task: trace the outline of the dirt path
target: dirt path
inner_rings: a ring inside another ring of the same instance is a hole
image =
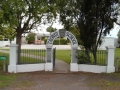
[[[18,74],[17,76],[17,80],[16,78],[15,82],[11,83],[11,85],[5,88],[0,89],[1,90],[120,90],[120,74],[116,76],[113,74],[100,74],[84,73],[80,72],[76,73],[58,74],[56,74],[52,72],[34,72],[32,73],[28,73]]]

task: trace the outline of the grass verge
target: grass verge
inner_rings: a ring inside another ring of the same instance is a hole
[[[13,82],[15,81],[16,77],[17,76],[13,74],[3,75],[4,74],[0,75],[0,88],[3,88],[8,86]]]

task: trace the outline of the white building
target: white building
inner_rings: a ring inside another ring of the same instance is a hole
[[[0,47],[9,46],[10,44],[10,42],[9,40],[5,38],[5,40],[4,38],[1,42],[0,40]],[[14,38],[14,39],[11,43],[14,44],[16,43],[16,38]]]
[[[105,37],[103,40],[103,41],[100,47],[98,48],[101,49],[105,49],[107,48],[105,47],[110,45],[115,47],[119,47],[120,45],[118,42],[118,39],[113,37]]]

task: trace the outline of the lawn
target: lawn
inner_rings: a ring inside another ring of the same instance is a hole
[[[21,58],[21,63],[30,63],[28,64],[33,63],[45,63],[45,61],[44,60],[40,60],[40,59],[36,57],[37,58],[32,58],[24,56],[21,56],[22,60]],[[0,56],[6,56],[7,57],[6,64],[7,65],[6,70],[8,68],[9,60],[9,54],[0,52]],[[4,69],[3,68],[2,65],[3,67],[3,62],[4,61],[0,60],[0,70]]]
[[[0,88],[6,87],[10,85],[10,83],[11,85],[13,81],[14,82],[16,78],[16,75],[12,74],[3,74],[0,72],[2,75],[0,75]]]
[[[71,50],[56,50],[56,59],[62,60],[68,63],[71,63]],[[34,50],[29,49],[26,51],[26,50],[22,50],[22,53],[28,53],[32,55],[43,56],[45,57],[46,56],[46,50],[43,49],[43,50],[37,50],[37,49],[34,49]],[[120,58],[120,48],[117,48],[115,49],[115,58],[118,57]],[[101,58],[104,59],[105,58],[105,56],[104,57],[100,57],[100,54],[98,55],[98,58]],[[9,49],[5,49],[6,51],[9,51]],[[120,66],[120,60],[119,60],[119,66]],[[42,51],[40,52],[40,51]],[[3,49],[4,50],[4,49]],[[42,53],[41,52],[42,52]],[[8,55],[7,55],[8,56]],[[25,58],[25,57],[24,58]],[[99,62],[99,61],[98,62]],[[104,61],[103,62],[104,62]]]
[[[71,62],[71,50],[57,50],[56,53],[56,59],[62,60],[70,64]]]
[[[7,86],[11,84],[13,83],[11,82],[14,82],[16,80],[17,76],[13,74],[6,74],[8,75],[4,74],[3,76],[2,69],[2,62],[0,59],[0,88],[6,87]],[[57,59],[65,61],[65,62],[70,63],[71,61],[71,50],[57,50],[56,53],[56,57]],[[101,81],[98,83],[95,82],[91,83],[91,86],[97,86],[102,85],[100,86],[104,87],[109,84],[112,86],[113,83],[114,85],[114,83],[109,81],[110,82],[105,81],[104,80],[105,84],[100,83]],[[120,48],[116,48],[115,51],[115,58],[118,57],[120,58],[120,52]],[[9,62],[8,60],[9,58],[9,54],[3,53],[0,52],[0,56],[7,56],[7,67]],[[39,55],[39,53],[37,50],[36,53],[34,51],[30,51],[30,53],[35,55]],[[29,60],[33,63],[37,61],[37,59],[32,58]],[[45,56],[45,52],[44,50],[44,54],[40,54],[43,56]],[[119,86],[120,84],[120,83],[115,83],[115,84]],[[27,59],[27,57],[22,57],[23,59]],[[110,74],[112,78],[113,76],[114,78],[114,75]],[[119,60],[119,67],[120,65],[120,59]],[[116,73],[115,75],[120,75]],[[29,52],[25,52],[23,53],[27,53]],[[7,49],[6,49],[7,51],[9,50]]]
[[[117,56],[120,60],[120,48],[116,48],[115,51],[115,59]]]

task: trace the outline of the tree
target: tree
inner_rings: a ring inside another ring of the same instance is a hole
[[[31,33],[33,32],[29,33],[28,34],[26,38],[26,39],[28,42],[29,43],[34,43],[35,39],[36,33]]]
[[[54,28],[51,26],[49,26],[46,30],[46,31],[51,33],[57,30],[55,29],[57,28]]]
[[[81,41],[79,37],[80,35],[80,33],[77,27],[76,26],[72,26],[66,27],[66,26],[65,24],[65,29],[71,32],[76,38],[78,42],[78,44],[81,44]]]
[[[119,30],[117,35],[118,37],[118,42],[120,45],[120,30]]]
[[[16,33],[14,29],[10,27],[3,27],[1,33],[0,32],[1,36],[3,36],[5,38],[9,39],[11,45],[11,41],[14,40],[14,39],[16,35]]]
[[[20,58],[21,41],[21,35],[24,33],[30,32],[30,30],[35,28],[35,27],[40,25],[41,24],[45,24],[48,22],[46,21],[51,22],[52,18],[56,16],[56,10],[55,5],[51,5],[53,4],[49,1],[51,0],[2,0],[1,3],[0,7],[2,11],[4,11],[3,15],[3,19],[5,23],[4,24],[8,26],[10,26],[14,28],[17,34],[16,35],[16,44],[18,44],[19,45],[18,50],[18,63]]]
[[[117,18],[117,13],[114,9],[114,7],[118,1],[119,0],[61,0],[56,4],[58,4],[60,11],[59,10],[60,15],[60,19],[64,25],[67,24],[68,26],[73,25],[77,26],[80,33],[80,37],[79,38],[82,42],[82,43],[85,48],[87,54],[89,55],[89,50],[93,53],[95,64],[97,63],[97,58],[96,54],[98,46],[100,45],[102,41],[101,37],[104,35],[109,34],[110,31],[113,27],[113,23],[116,22]]]

